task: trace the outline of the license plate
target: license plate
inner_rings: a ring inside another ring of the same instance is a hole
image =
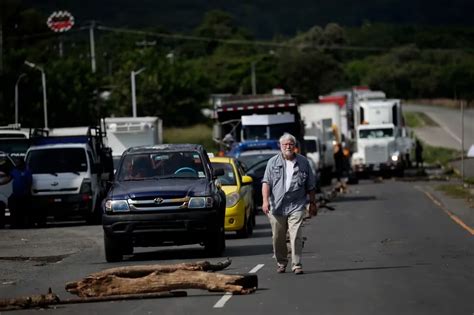
[[[54,200],[52,201],[57,202],[62,202],[62,199],[60,198],[54,198]]]

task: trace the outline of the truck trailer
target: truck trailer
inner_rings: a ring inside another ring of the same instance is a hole
[[[221,151],[226,151],[230,149],[229,142],[238,143],[251,140],[255,141],[262,140],[278,140],[281,135],[286,132],[295,136],[298,142],[298,146],[301,153],[304,153],[303,139],[304,133],[304,127],[300,117],[299,106],[296,98],[287,94],[281,95],[264,94],[260,95],[241,95],[225,96],[215,101],[214,109],[216,121],[214,125],[213,136],[214,140],[220,144]]]

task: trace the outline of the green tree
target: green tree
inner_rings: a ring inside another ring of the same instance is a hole
[[[332,90],[340,85],[341,80],[343,80],[343,72],[341,66],[329,55],[319,52],[301,52],[297,50],[285,50],[280,57],[279,69],[280,75],[284,83],[284,88],[291,93],[299,94],[303,100],[317,100],[319,96]]]

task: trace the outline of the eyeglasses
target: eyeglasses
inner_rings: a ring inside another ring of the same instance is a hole
[[[281,146],[295,147],[294,146],[296,145],[293,143],[282,143]]]

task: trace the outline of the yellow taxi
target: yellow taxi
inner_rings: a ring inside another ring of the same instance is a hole
[[[253,194],[252,177],[245,175],[242,167],[236,159],[231,157],[211,157],[210,160],[214,169],[224,169],[224,175],[219,176],[218,179],[226,196],[225,231],[235,231],[239,237],[245,238],[252,234],[255,223],[255,216]]]

